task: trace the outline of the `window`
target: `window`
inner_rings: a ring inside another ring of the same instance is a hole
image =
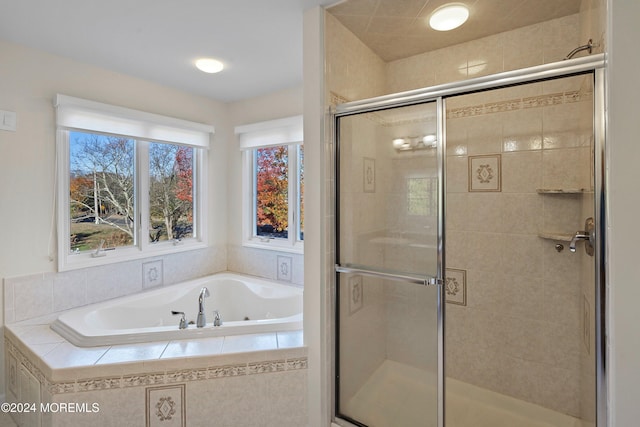
[[[70,97],[58,95],[56,101],[58,168],[58,266],[60,271],[198,248],[206,247],[205,206],[206,149],[213,127]]]
[[[437,178],[428,177],[407,178],[407,207],[408,213],[412,215],[429,216],[433,216],[437,214]]]
[[[290,118],[237,127],[235,132],[240,135],[240,146],[244,155],[243,214],[244,245],[248,246],[302,253],[304,236],[304,151],[302,141],[302,117]]]

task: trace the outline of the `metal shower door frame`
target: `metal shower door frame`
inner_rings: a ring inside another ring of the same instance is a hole
[[[413,105],[437,102],[437,112],[438,213],[437,272],[434,278],[399,276],[394,279],[429,285],[439,285],[437,326],[438,340],[438,402],[437,427],[445,427],[444,395],[445,391],[444,335],[445,327],[444,321],[445,223],[445,178],[446,136],[445,109],[446,98],[461,95],[584,74],[592,74],[594,78],[594,204],[596,227],[595,270],[596,316],[596,427],[607,427],[608,376],[606,342],[607,325],[606,310],[606,233],[605,214],[606,210],[605,91],[605,54],[595,54],[587,56],[445,84],[357,101],[337,105],[331,115],[334,140],[334,233],[333,247],[336,282],[339,272],[356,272],[354,268],[339,265],[339,172],[340,162],[339,119],[346,116]],[[337,401],[337,375],[331,393],[333,404],[332,419],[348,426],[354,425],[336,415]],[[339,320],[335,308],[338,302],[337,293],[334,291],[334,336],[338,334]],[[333,370],[335,374],[338,363],[337,342],[334,338],[332,352],[335,356]],[[373,271],[357,270],[360,274],[381,275]]]

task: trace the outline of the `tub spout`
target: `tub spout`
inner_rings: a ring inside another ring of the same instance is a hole
[[[206,324],[206,317],[204,311],[204,298],[210,296],[209,290],[205,287],[203,287],[200,292],[198,300],[199,308],[197,318],[197,327],[200,328],[204,327]]]

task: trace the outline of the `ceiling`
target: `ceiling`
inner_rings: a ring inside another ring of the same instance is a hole
[[[581,0],[387,0],[348,0],[327,9],[340,22],[385,61],[391,61],[442,48],[518,28],[577,13],[580,9]],[[433,31],[428,25],[429,16],[436,8],[451,2],[465,3],[471,11],[468,21],[459,28],[449,32]]]
[[[336,4],[334,0],[83,0],[0,0],[0,39],[31,47],[224,102],[232,102],[296,86],[302,83],[302,20],[304,11],[312,6]],[[439,33],[426,29],[424,22],[430,12],[446,0],[346,0],[328,10],[385,60],[396,59],[577,12],[581,0],[466,0],[472,12],[469,21],[459,29],[448,33]],[[216,57],[227,66],[220,74],[204,74],[193,67],[195,59],[204,56]]]
[[[183,90],[226,102],[240,100],[302,84],[302,23],[304,10],[317,5],[325,5],[336,0],[54,0],[0,0],[0,38],[9,41]],[[194,69],[193,62],[201,56],[216,57],[227,66],[220,74],[206,74]]]

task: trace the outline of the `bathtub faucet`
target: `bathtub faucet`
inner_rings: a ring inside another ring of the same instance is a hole
[[[203,287],[200,292],[198,300],[199,305],[199,309],[197,317],[197,327],[200,328],[204,327],[206,324],[206,318],[204,310],[204,298],[210,296],[209,290],[205,287]]]

